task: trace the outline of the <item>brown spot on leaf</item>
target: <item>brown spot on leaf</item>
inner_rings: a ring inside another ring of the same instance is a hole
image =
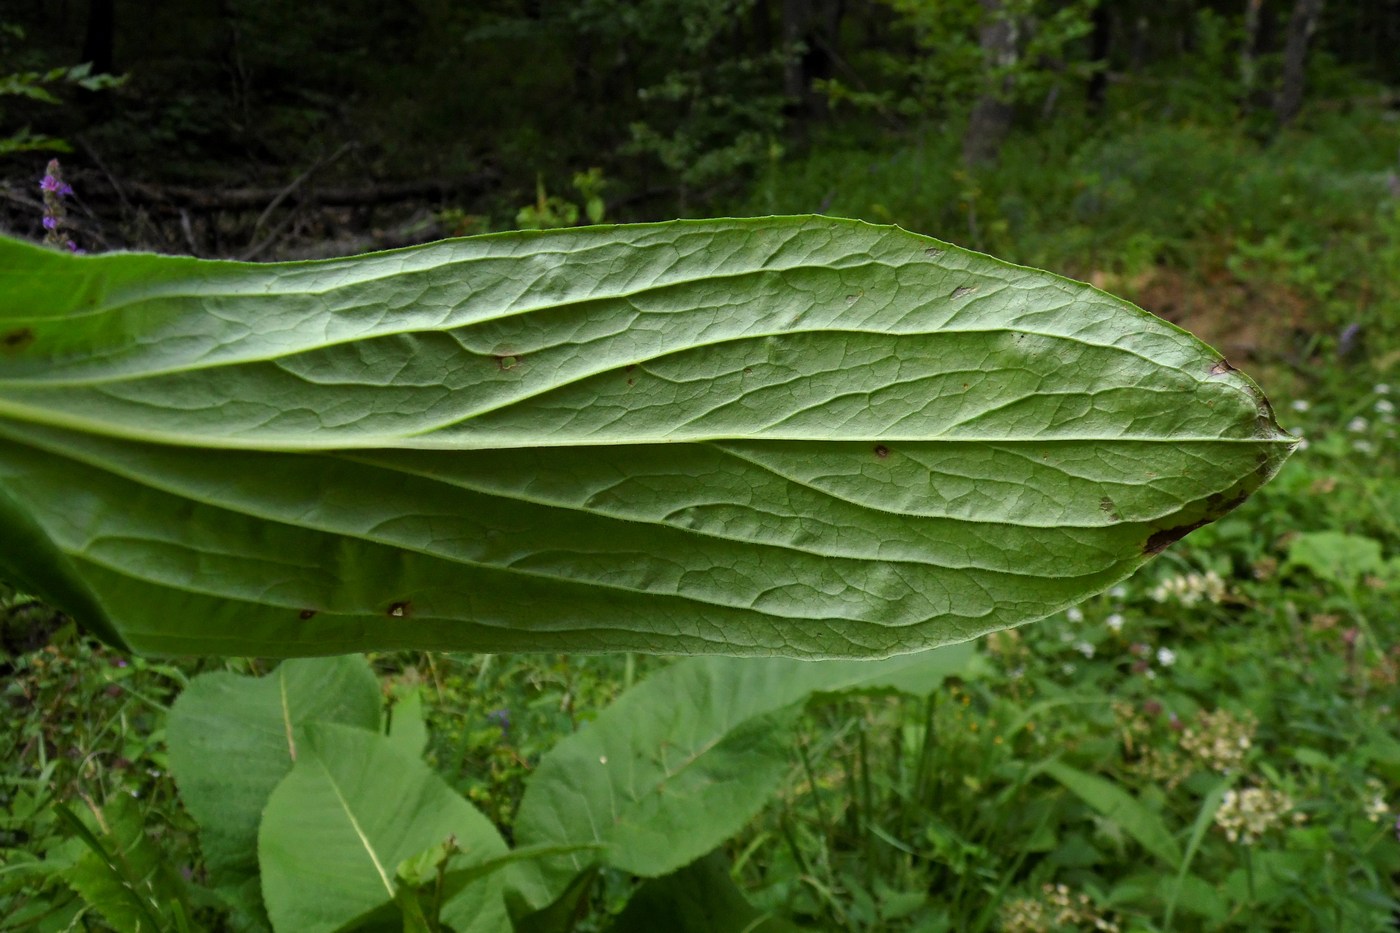
[[[950,294],[950,299],[953,300],[961,298],[976,291],[978,287],[974,286],[959,286]]]
[[[1214,520],[1222,517],[1242,504],[1248,498],[1249,492],[1238,492],[1229,498],[1225,493],[1216,493],[1207,498],[1207,506]]]
[[[1105,495],[1100,499],[1099,508],[1115,521],[1121,521],[1121,517],[1116,509],[1116,505],[1111,498]]]
[[[387,611],[387,615],[392,618],[405,618],[409,616],[411,612],[411,601],[404,600],[390,605]]]
[[[34,341],[34,333],[31,328],[25,327],[10,331],[0,336],[0,347],[7,351],[20,351]]]
[[[931,247],[924,250],[924,255],[932,259],[937,259],[942,257],[946,251],[943,249],[935,247]]]
[[[877,458],[883,459],[887,458],[890,452],[888,447],[882,444],[874,446],[874,453]]]
[[[1209,523],[1212,519],[1205,519],[1200,521],[1155,532],[1147,540],[1144,546],[1143,553],[1150,556],[1159,554],[1169,546],[1184,537],[1191,532]]]
[[[1223,358],[1214,363],[1209,370],[1209,376],[1220,376],[1237,370],[1232,364]]]
[[[298,618],[303,621],[311,619],[317,615],[317,610],[311,609],[303,609],[298,614]]]

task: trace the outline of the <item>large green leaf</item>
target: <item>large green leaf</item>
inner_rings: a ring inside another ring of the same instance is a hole
[[[292,768],[305,741],[307,723],[338,722],[370,732],[378,731],[382,699],[378,682],[363,656],[285,661],[266,677],[251,678],[220,671],[197,676],[174,703],[166,725],[170,766],[186,808],[200,825],[202,850],[218,881],[232,883],[257,871],[257,830],[269,796]]]
[[[1115,582],[1182,535],[1230,510],[1278,470],[1291,448],[1258,388],[1188,333],[1092,288],[892,228],[822,217],[698,221],[491,235],[342,260],[261,265],[130,254],[75,257],[0,238],[0,567],[109,638],[147,652],[297,655],[396,647],[881,656],[948,643],[1040,617]]]
[[[680,869],[736,834],[764,806],[790,766],[790,732],[808,699],[816,695],[880,689],[931,693],[946,677],[966,672],[974,657],[972,645],[956,645],[876,662],[769,659],[692,658],[668,666],[625,693],[582,729],[561,741],[543,757],[526,788],[514,826],[519,844],[601,844],[602,853],[578,852],[521,866],[516,876],[523,894],[537,907],[557,895],[578,872],[595,860],[649,878]]]
[[[269,798],[259,834],[258,847],[265,903],[275,930],[302,933],[328,933],[392,904],[401,882],[396,879],[396,866],[451,838],[466,862],[480,862],[506,854],[506,845],[490,822],[425,765],[384,735],[336,724],[308,724],[304,753]],[[463,920],[474,931],[508,931],[509,924],[499,888],[488,880],[468,886],[459,896],[471,905]]]

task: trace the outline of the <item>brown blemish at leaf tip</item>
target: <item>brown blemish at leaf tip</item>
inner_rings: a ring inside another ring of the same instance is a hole
[[[1225,359],[1221,358],[1212,365],[1209,371],[1209,375],[1213,377],[1227,374],[1227,373],[1236,371],[1236,368]]]
[[[411,611],[411,602],[406,600],[391,604],[387,611],[387,615],[392,618],[405,618],[409,616]]]

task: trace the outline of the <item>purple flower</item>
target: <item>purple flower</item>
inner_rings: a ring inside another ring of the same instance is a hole
[[[1354,322],[1347,325],[1341,332],[1338,339],[1337,353],[1338,357],[1344,357],[1349,355],[1356,349],[1359,336],[1361,335],[1362,328],[1360,324]]]
[[[70,253],[79,254],[85,252],[63,233],[63,229],[66,224],[66,211],[62,199],[73,194],[73,188],[63,181],[60,163],[55,158],[48,163],[40,184],[43,195],[44,215],[41,222],[46,232],[44,239],[46,245],[67,249]]]
[[[499,726],[503,734],[508,732],[510,727],[510,715],[508,709],[502,708],[491,711],[487,714],[487,718]]]

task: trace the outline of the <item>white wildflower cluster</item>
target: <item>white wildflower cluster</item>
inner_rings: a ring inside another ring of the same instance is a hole
[[[1294,811],[1295,804],[1289,795],[1282,791],[1261,787],[1249,787],[1238,791],[1233,789],[1226,791],[1214,818],[1215,824],[1222,829],[1229,841],[1252,845],[1261,839],[1268,831],[1285,825],[1291,813],[1291,823],[1298,824],[1306,821],[1306,814]]]
[[[1389,384],[1378,384],[1373,387],[1373,392],[1377,397],[1373,405],[1373,409],[1378,421],[1384,428],[1383,434],[1386,439],[1392,440],[1396,438],[1396,404],[1388,397],[1391,390]]]
[[[1119,933],[1121,928],[1118,922],[1109,915],[1100,914],[1088,896],[1081,892],[1075,892],[1063,884],[1047,884],[1042,887],[1043,898],[1019,898],[1006,902],[1000,910],[999,929],[1004,933],[1048,933],[1067,929]]]
[[[1386,801],[1385,788],[1379,780],[1372,778],[1367,781],[1367,794],[1365,806],[1365,813],[1368,820],[1374,823],[1378,823],[1389,815],[1390,809]]]
[[[1373,437],[1377,432],[1389,440],[1396,438],[1396,403],[1389,398],[1391,387],[1387,384],[1377,384],[1371,388],[1376,397],[1372,405],[1375,421],[1374,425],[1365,417],[1358,415],[1351,418],[1347,425],[1348,431],[1357,434],[1365,434]],[[1375,445],[1370,437],[1355,438],[1351,443],[1352,449],[1363,454],[1375,453]]]
[[[1253,717],[1237,718],[1226,709],[1212,711],[1204,711],[1199,714],[1195,724],[1183,730],[1180,739],[1180,746],[1199,762],[1214,771],[1223,774],[1238,770],[1250,748],[1257,728],[1257,722]]]
[[[1112,707],[1123,747],[1126,769],[1152,782],[1162,783],[1170,791],[1194,773],[1194,767],[1177,748],[1171,747],[1158,728],[1162,723],[1161,716],[1163,711],[1159,703],[1150,700],[1141,710],[1123,701],[1115,701]]]
[[[1203,574],[1193,572],[1167,579],[1152,590],[1150,595],[1153,600],[1159,603],[1174,601],[1185,607],[1193,606],[1203,601],[1218,604],[1226,597],[1226,586],[1222,578],[1212,569]]]

